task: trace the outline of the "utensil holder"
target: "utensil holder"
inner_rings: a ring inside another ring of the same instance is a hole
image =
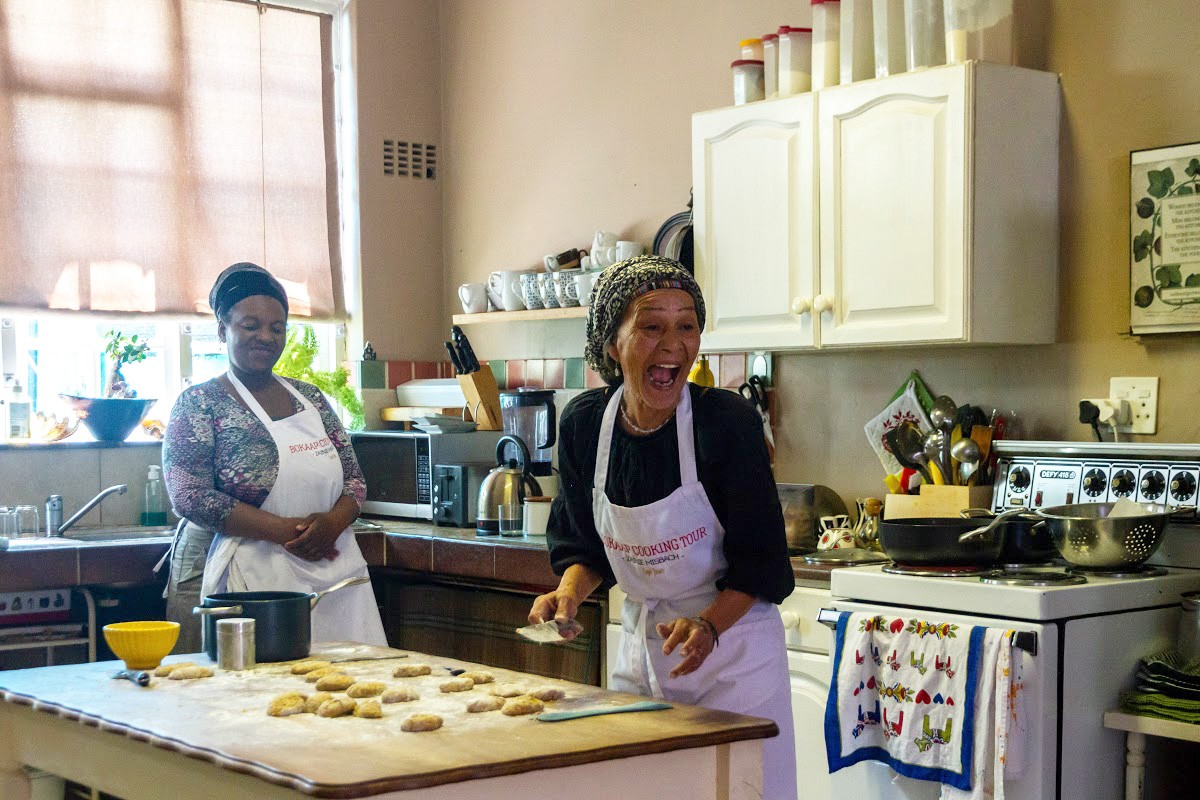
[[[968,508],[990,508],[992,503],[993,486],[958,486],[922,484],[918,495],[889,494],[885,498],[884,519],[894,519],[936,517],[958,517],[961,510]]]
[[[477,424],[478,430],[491,431],[503,430],[500,406],[499,389],[489,365],[483,363],[477,371],[458,375],[457,378],[463,391],[469,411]]]

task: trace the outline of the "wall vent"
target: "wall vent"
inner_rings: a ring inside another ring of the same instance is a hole
[[[437,146],[433,144],[412,142],[398,139],[385,139],[383,149],[383,172],[385,176],[411,178],[421,180],[435,180],[437,172]]]

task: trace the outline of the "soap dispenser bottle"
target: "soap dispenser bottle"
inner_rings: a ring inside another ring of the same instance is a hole
[[[144,497],[144,504],[140,519],[141,526],[163,526],[168,524],[163,483],[161,479],[161,467],[157,465],[150,465],[149,467]]]

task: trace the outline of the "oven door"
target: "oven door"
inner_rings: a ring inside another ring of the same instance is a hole
[[[1035,632],[1037,637],[1037,655],[1033,656],[1019,649],[1013,649],[1014,667],[1020,662],[1025,704],[1026,731],[1022,739],[1010,738],[1010,748],[1021,747],[1009,758],[1016,766],[1005,775],[1005,800],[1043,800],[1056,797],[1057,754],[1058,750],[1057,717],[1059,708],[1057,680],[1059,644],[1056,626],[930,611],[939,621]],[[899,776],[883,763],[867,761],[837,771],[830,776],[833,797],[860,800],[936,800],[940,795],[942,784]],[[832,604],[837,611],[864,612],[889,616],[912,616],[914,609],[837,600]]]

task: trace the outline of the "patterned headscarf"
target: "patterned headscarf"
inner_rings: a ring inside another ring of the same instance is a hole
[[[637,297],[657,289],[678,289],[688,292],[693,298],[699,325],[703,329],[705,318],[705,306],[700,288],[693,277],[679,262],[655,255],[643,255],[614,264],[603,271],[596,281],[588,314],[586,333],[587,339],[584,355],[587,364],[610,385],[618,385],[622,380],[620,366],[607,352],[608,345],[615,336],[630,303]]]
[[[209,304],[217,318],[221,319],[236,304],[247,297],[258,295],[264,295],[276,299],[282,306],[286,316],[290,310],[285,289],[266,269],[249,262],[240,262],[227,268],[219,275],[210,291]]]

